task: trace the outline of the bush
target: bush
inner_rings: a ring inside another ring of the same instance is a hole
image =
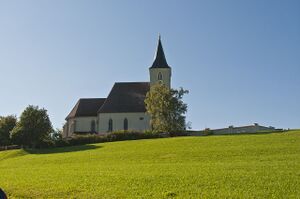
[[[70,146],[70,144],[68,140],[64,139],[58,139],[60,140],[56,140],[55,143],[55,147],[61,147]]]
[[[117,141],[132,140],[144,139],[159,138],[169,137],[180,136],[186,136],[187,134],[186,132],[172,133],[160,133],[155,131],[147,130],[143,132],[129,131],[119,130],[121,131],[117,131],[109,133],[105,135],[89,134],[75,134],[72,138],[64,139],[63,140],[60,136],[58,139],[52,139],[52,137],[49,138],[51,139],[44,140],[39,146],[38,144],[38,148],[60,147],[62,147],[80,145],[87,144],[100,143]]]
[[[58,147],[70,146],[88,144],[98,143],[109,142],[117,141],[132,140],[144,139],[155,138],[164,137],[163,134],[150,131],[144,132],[145,133],[130,131],[126,131],[120,130],[122,131],[117,131],[104,135],[88,134],[82,135],[78,135],[78,134],[69,139],[59,139],[55,141],[55,146]],[[42,146],[48,147],[46,144]]]
[[[139,132],[129,131],[114,131],[116,132],[112,132],[111,135],[115,141],[132,140],[143,139],[148,138],[152,138],[153,136],[153,135],[148,133],[148,134],[143,133]]]
[[[160,133],[157,131],[151,130],[147,130],[145,131],[144,132],[145,136],[151,138],[158,138],[169,137],[169,135],[165,136],[167,134],[165,133]]]
[[[98,135],[92,134],[80,135],[76,135],[70,139],[69,139],[67,144],[71,145],[75,145],[88,144],[95,143],[110,142],[115,141],[134,140],[145,139],[158,138],[169,137],[182,136],[186,136],[187,134],[186,132],[168,133],[161,133],[154,131],[149,130],[142,132],[131,131],[119,130],[120,131],[115,131],[105,135]]]
[[[55,141],[54,141],[50,139],[45,139],[41,141],[36,145],[36,148],[51,148],[56,146],[56,145]]]
[[[74,132],[75,135],[94,135],[98,133],[95,132],[88,132],[90,133],[84,132]]]
[[[189,134],[186,132],[170,132],[169,135],[171,137],[183,136],[187,136]]]
[[[103,137],[101,136],[94,135],[88,134],[86,135],[77,135],[68,140],[68,144],[73,146],[74,145],[90,144],[99,142],[103,142]]]

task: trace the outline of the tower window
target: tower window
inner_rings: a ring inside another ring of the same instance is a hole
[[[108,131],[111,132],[113,131],[113,120],[111,119],[109,119],[108,126]]]
[[[124,130],[128,130],[128,119],[126,117],[124,120]]]
[[[158,80],[162,80],[163,78],[162,77],[162,73],[160,71],[158,74]]]

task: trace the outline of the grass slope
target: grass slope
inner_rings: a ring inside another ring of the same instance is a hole
[[[204,137],[185,137],[106,143],[73,147],[59,148],[49,150],[29,151],[17,150],[0,152],[0,186],[9,194],[10,198],[173,198],[291,198],[300,198],[300,131],[291,131],[286,133],[258,135],[216,136]]]

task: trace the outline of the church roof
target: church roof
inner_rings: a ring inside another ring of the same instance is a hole
[[[150,68],[170,68],[170,67],[167,62],[165,56],[161,41],[161,37],[159,36],[158,44],[156,54],[156,56],[152,65]]]
[[[87,98],[83,99],[79,99],[78,101],[72,110],[69,114],[66,119],[77,117],[90,116],[97,116],[97,112],[104,103],[104,101],[107,99],[105,98]]]
[[[116,113],[137,112],[146,112],[145,104],[144,102],[146,95],[146,94],[150,89],[150,83],[148,82],[118,82],[116,83],[115,83],[111,91],[103,105],[99,110],[98,112],[101,113]]]

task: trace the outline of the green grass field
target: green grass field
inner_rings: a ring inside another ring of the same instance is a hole
[[[81,146],[32,151],[16,150],[0,152],[0,185],[8,194],[12,198],[300,198],[300,131],[292,131],[285,133],[264,134],[256,135],[215,136],[201,137],[184,137],[105,143]]]

